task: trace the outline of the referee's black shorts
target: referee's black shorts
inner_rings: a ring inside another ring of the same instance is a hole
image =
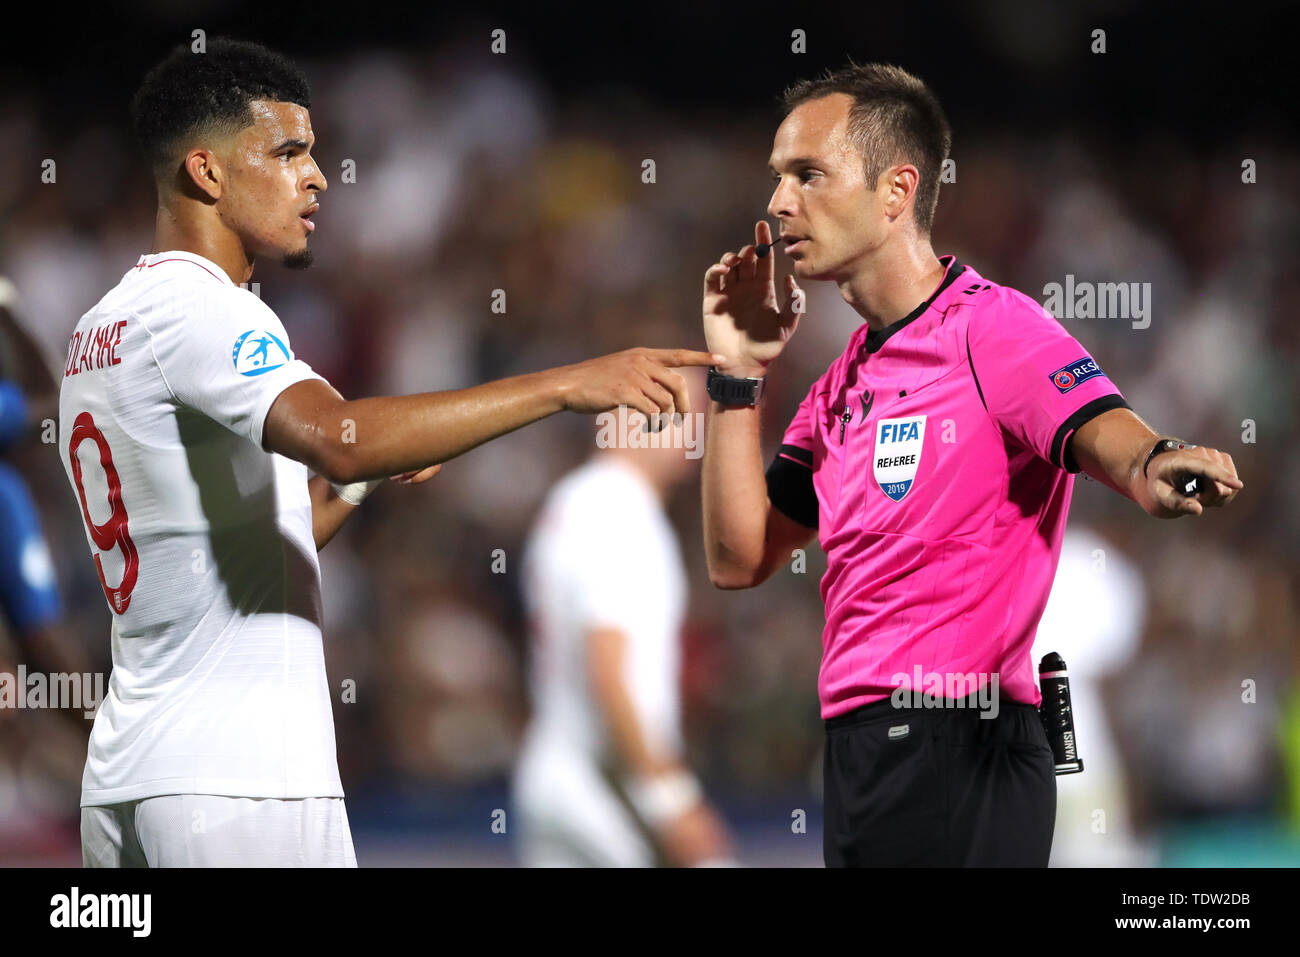
[[[1036,708],[1031,705],[1001,699],[996,718],[981,718],[977,707],[909,708],[895,708],[887,698],[826,721],[824,857],[827,867],[876,866],[1047,866],[1056,814],[1056,787],[1053,757]]]

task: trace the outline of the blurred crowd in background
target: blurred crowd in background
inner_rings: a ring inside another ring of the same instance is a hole
[[[1300,655],[1296,628],[1300,573],[1300,393],[1299,152],[1232,138],[1190,151],[1158,134],[1118,142],[1096,132],[982,131],[980,118],[951,110],[956,180],[942,187],[933,245],[1043,302],[1046,283],[1150,282],[1150,327],[1121,318],[1062,320],[1154,429],[1231,453],[1246,487],[1229,509],[1173,522],[1159,522],[1096,482],[1077,478],[1070,524],[1092,543],[1073,573],[1102,594],[1129,568],[1118,645],[1092,655],[1093,602],[1068,602],[1052,623],[1073,650],[1068,664],[1096,687],[1089,703],[1114,744],[1110,824],[1100,833],[1090,815],[1067,863],[1300,863]],[[701,275],[722,253],[747,243],[772,191],[766,161],[780,112],[755,108],[720,118],[621,93],[557,96],[535,72],[457,44],[420,52],[362,51],[326,62],[296,55],[313,82],[314,154],[329,181],[312,244],[317,263],[305,273],[259,264],[252,281],[286,325],[293,349],[347,397],[452,389],[639,345],[701,348]],[[360,860],[364,863],[509,863],[509,839],[490,830],[527,717],[528,636],[520,598],[521,546],[547,488],[595,451],[595,420],[561,414],[469,453],[425,486],[380,488],[321,553],[326,659],[332,686],[355,680],[355,703],[335,702],[339,760]],[[687,482],[668,503],[691,578],[682,678],[688,758],[736,831],[742,862],[819,864],[821,726],[815,692],[822,626],[820,550],[755,591],[721,592],[710,586],[701,549],[699,483]],[[20,290],[19,316],[61,371],[70,328],[151,247],[155,196],[120,113],[57,129],[28,90],[0,91],[0,269]],[[77,795],[85,747],[46,713],[0,714],[0,862],[77,862]],[[54,557],[70,633],[109,670],[109,617],[76,503],[54,448],[35,434],[5,454],[31,483]],[[841,350],[859,320],[831,285],[807,283],[808,315],[771,375],[763,429],[769,458],[806,387]],[[1058,778],[1063,808],[1090,777]],[[791,833],[791,812],[809,810],[808,833]],[[57,182],[40,182],[43,158],[57,158]],[[1255,160],[1257,182],[1242,183],[1244,159]]]

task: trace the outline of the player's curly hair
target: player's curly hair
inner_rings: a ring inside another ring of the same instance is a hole
[[[137,139],[155,175],[161,179],[178,159],[178,150],[197,133],[233,134],[255,122],[250,106],[252,100],[287,102],[310,108],[310,87],[302,71],[285,57],[257,43],[214,36],[206,42],[206,52],[194,53],[188,43],[178,45],[144,77],[131,102],[131,116]]]
[[[813,79],[799,81],[784,92],[783,99],[787,113],[805,102],[841,92],[852,97],[849,133],[864,159],[866,183],[873,189],[881,173],[897,162],[910,162],[917,167],[919,177],[914,204],[915,219],[920,232],[930,234],[936,210],[942,169],[951,147],[951,129],[937,97],[922,80],[897,66],[885,64],[850,64]]]

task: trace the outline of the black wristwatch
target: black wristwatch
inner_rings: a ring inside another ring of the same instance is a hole
[[[1161,438],[1154,446],[1146,458],[1143,468],[1144,477],[1148,475],[1148,467],[1151,460],[1159,454],[1166,452],[1190,448],[1196,447],[1177,439],[1169,438]]]
[[[713,367],[709,367],[707,375],[707,391],[710,398],[725,406],[742,407],[756,405],[763,393],[765,378],[734,377],[720,373]]]

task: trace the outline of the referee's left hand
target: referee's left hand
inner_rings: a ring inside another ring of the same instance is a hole
[[[1218,450],[1199,446],[1160,454],[1151,460],[1147,480],[1147,487],[1150,497],[1156,504],[1152,514],[1159,518],[1176,518],[1185,515],[1200,515],[1205,507],[1221,507],[1233,500],[1245,484],[1238,478],[1231,456]],[[1179,472],[1190,472],[1202,477],[1201,486],[1210,486],[1192,497],[1186,497],[1175,491],[1174,478]]]

